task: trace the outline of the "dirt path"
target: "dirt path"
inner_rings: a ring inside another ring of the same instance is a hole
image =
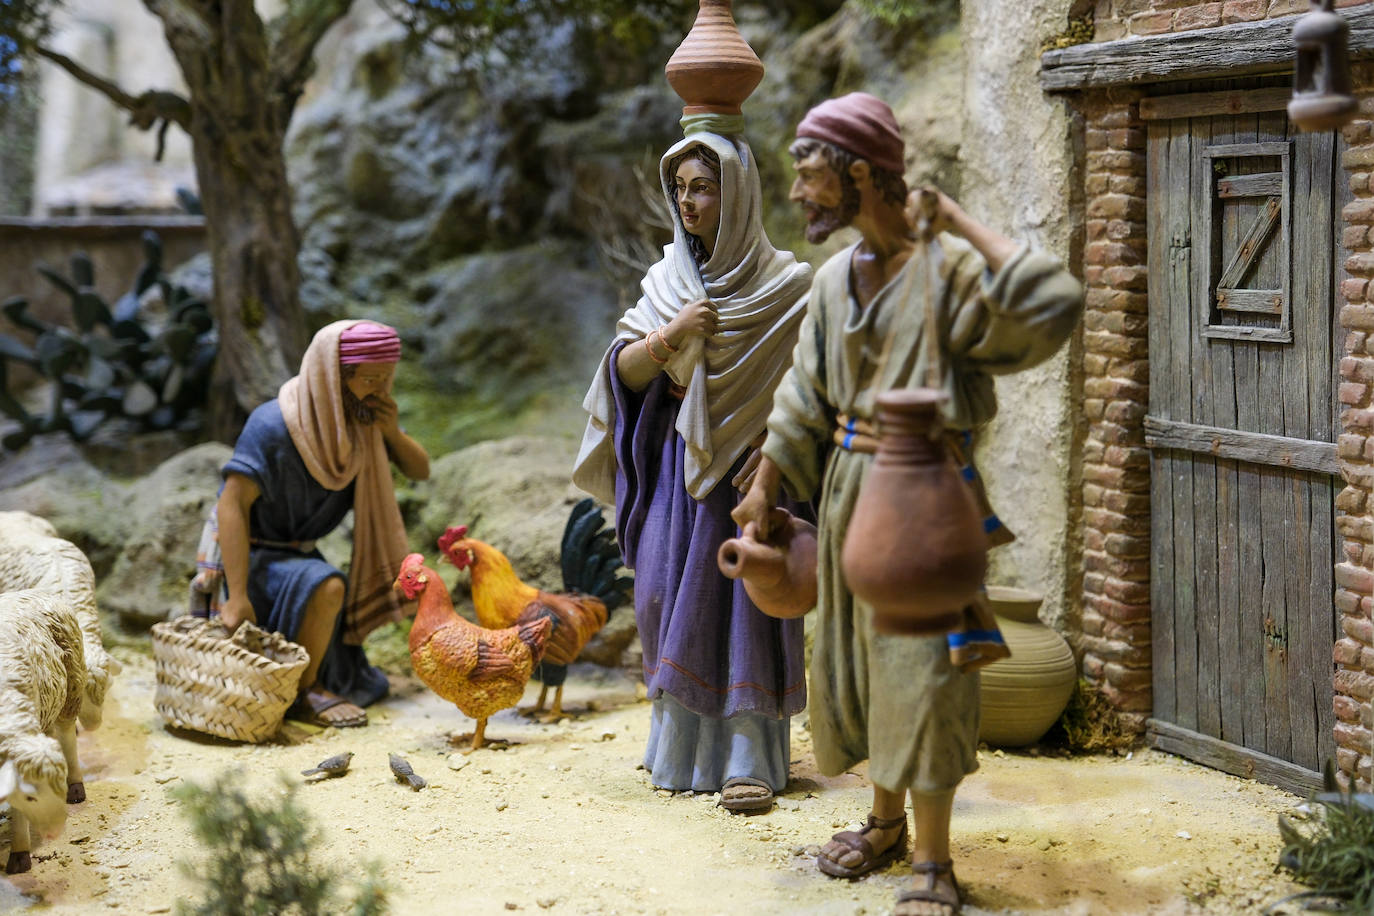
[[[716,797],[657,793],[637,767],[647,734],[648,710],[630,679],[574,669],[564,702],[579,714],[556,725],[533,724],[507,711],[490,720],[487,735],[515,742],[508,749],[456,756],[448,737],[472,730],[473,723],[414,683],[400,684],[394,696],[372,710],[373,725],[360,731],[292,732],[290,745],[244,746],[168,733],[152,706],[153,672],[147,657],[125,653],[126,668],[111,693],[104,728],[81,738],[89,798],[71,814],[63,837],[38,851],[32,873],[0,879],[0,912],[24,910],[53,914],[166,913],[195,887],[174,867],[194,846],[188,828],[165,793],[181,780],[206,781],[227,767],[242,771],[257,791],[272,792],[278,770],[293,774],[340,750],[356,752],[347,776],[306,787],[300,793],[322,826],[327,856],[349,864],[381,859],[396,914],[541,912],[573,914],[886,914],[908,872],[898,866],[855,883],[826,879],[811,864],[816,844],[864,816],[869,796],[859,775],[819,776],[800,717],[794,728],[793,780],[773,813],[734,818],[715,805]],[[958,796],[953,823],[959,874],[970,900],[966,913],[1230,913],[1251,911],[1296,889],[1271,872],[1279,847],[1275,816],[1298,802],[1293,796],[1159,754],[1065,759],[987,751]],[[431,787],[416,794],[394,781],[386,765],[389,750],[404,753]],[[0,849],[8,848],[9,826],[0,823]]]

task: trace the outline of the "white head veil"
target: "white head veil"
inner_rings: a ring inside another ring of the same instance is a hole
[[[618,322],[616,341],[635,342],[671,320],[684,305],[701,298],[711,298],[720,317],[717,332],[675,353],[665,369],[673,380],[687,389],[675,427],[687,445],[683,471],[687,492],[695,498],[703,499],[728,472],[766,422],[775,388],[789,366],[811,279],[811,267],[772,246],[762,226],[761,192],[756,163],[746,141],[710,133],[694,133],[670,148],[660,162],[660,178],[671,209],[675,176],[668,173],[673,160],[692,147],[703,146],[717,153],[721,169],[721,213],[717,239],[710,258],[700,267],[693,258],[680,220],[674,220],[674,242],[665,247],[663,259],[651,267],[642,282],[643,297]],[[609,348],[583,404],[590,415],[573,474],[575,484],[608,504],[614,501],[615,457],[612,439],[614,412]]]

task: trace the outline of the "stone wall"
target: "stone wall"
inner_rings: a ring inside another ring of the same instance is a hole
[[[1088,427],[1083,450],[1083,580],[1082,639],[1084,672],[1137,727],[1151,711],[1150,554],[1150,473],[1142,426],[1148,403],[1148,346],[1144,127],[1138,116],[1138,94],[1119,91],[1097,94],[1083,104],[1086,121],[1085,191],[1087,220],[1083,270],[1087,296],[1084,324],[1084,419]]]
[[[971,214],[1019,241],[1055,254],[1072,267],[1081,261],[1082,226],[1074,164],[1075,118],[1062,99],[1045,95],[1038,84],[1039,44],[1062,28],[1069,14],[1070,0],[1046,0],[1009,4],[996,0],[966,0],[961,5],[961,36],[964,49],[963,142],[960,148],[961,202]],[[1000,413],[981,435],[977,459],[994,507],[1019,540],[990,554],[989,582],[1025,587],[1045,594],[1042,619],[1072,636],[1077,627],[1078,513],[1076,454],[1072,418],[1079,396],[1075,339],[1048,362],[1029,371],[995,379]]]
[[[1354,199],[1344,208],[1342,242],[1349,256],[1345,265],[1349,275],[1340,286],[1340,324],[1346,332],[1340,368],[1341,431],[1337,447],[1345,486],[1337,497],[1337,527],[1345,541],[1335,572],[1337,587],[1335,602],[1340,618],[1340,634],[1334,649],[1337,764],[1343,775],[1356,776],[1366,790],[1371,786],[1371,758],[1374,733],[1371,722],[1374,693],[1374,623],[1370,622],[1374,600],[1374,502],[1374,400],[1370,397],[1374,376],[1374,252],[1370,237],[1374,229],[1374,189],[1370,181],[1374,163],[1374,126],[1369,119],[1374,107],[1367,98],[1362,104],[1362,117],[1343,129],[1348,148],[1343,157]]]

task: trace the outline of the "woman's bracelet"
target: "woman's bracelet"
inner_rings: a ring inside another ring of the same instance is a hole
[[[668,361],[667,357],[662,358],[655,354],[652,348],[652,332],[643,339],[646,345],[646,352],[651,360],[660,365],[666,365]]]
[[[663,330],[663,326],[659,326],[654,330],[658,335],[659,340],[670,354],[678,352],[679,348],[672,345],[667,341]]]

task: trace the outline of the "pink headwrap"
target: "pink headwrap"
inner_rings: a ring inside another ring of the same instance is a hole
[[[350,365],[364,363],[394,363],[399,361],[401,350],[400,340],[394,328],[374,322],[362,320],[345,329],[339,337],[339,365]]]
[[[868,93],[854,92],[819,104],[808,112],[797,127],[796,137],[826,141],[868,161],[872,166],[901,175],[905,170],[903,141],[893,112],[885,102]]]

